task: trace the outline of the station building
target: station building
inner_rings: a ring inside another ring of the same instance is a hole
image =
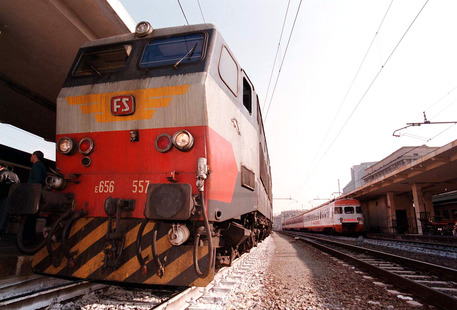
[[[442,147],[417,146],[413,147],[403,147],[376,163],[364,163],[352,167],[351,172],[352,179],[343,190],[343,194],[340,198],[355,198],[361,202],[365,220],[365,225],[368,232],[374,232],[398,234],[448,234],[457,220],[457,140]]]

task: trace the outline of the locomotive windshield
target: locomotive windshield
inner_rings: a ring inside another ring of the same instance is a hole
[[[168,65],[176,65],[194,62],[202,59],[204,50],[205,36],[204,34],[192,34],[169,38],[155,40],[147,45],[140,63],[140,67],[145,68],[149,68]]]
[[[99,48],[95,50],[84,52],[80,58],[73,73],[73,76],[99,76],[105,73],[114,72],[124,68],[130,55],[132,48],[130,44],[119,45]]]
[[[354,207],[352,206],[345,206],[344,209],[344,213],[347,214],[354,214]],[[343,212],[343,207],[335,207],[335,209],[334,213],[337,214],[342,214]],[[355,213],[360,214],[362,213],[362,209],[360,206],[356,206],[355,209]]]

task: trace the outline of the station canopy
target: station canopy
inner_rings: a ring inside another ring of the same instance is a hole
[[[0,122],[15,126],[51,141],[55,141],[55,123],[56,99],[70,67],[79,48],[85,42],[105,37],[128,33],[134,30],[135,24],[133,20],[118,0],[43,0],[39,1],[21,0],[0,0]]]

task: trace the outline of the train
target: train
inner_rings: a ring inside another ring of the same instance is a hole
[[[234,258],[247,251],[270,234],[272,226],[272,183],[270,162],[258,96],[251,81],[214,25],[204,24],[155,29],[147,22],[139,22],[134,33],[105,38],[85,43],[78,52],[57,99],[56,124],[56,164],[48,175],[45,187],[38,184],[17,184],[11,188],[8,198],[8,212],[23,216],[17,242],[23,252],[33,254],[32,267],[35,273],[66,278],[146,285],[189,286],[206,286],[219,268],[231,264]],[[21,236],[27,219],[38,215],[47,217],[47,236],[37,244],[27,245]]]
[[[294,231],[315,232],[346,234],[353,234],[362,233],[364,228],[364,223],[361,205],[359,201],[355,199],[337,199],[326,203],[288,219],[282,223],[282,230]]]

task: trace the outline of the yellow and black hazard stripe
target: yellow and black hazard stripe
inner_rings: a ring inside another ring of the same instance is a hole
[[[158,257],[164,268],[163,274],[159,273],[157,265],[153,258],[151,246],[153,241],[154,228],[157,223],[152,221],[148,222],[144,229],[141,239],[141,255],[144,259],[146,268],[141,268],[137,255],[137,239],[142,219],[121,219],[118,224],[113,224],[122,236],[122,240],[115,244],[107,238],[109,218],[81,218],[74,222],[68,235],[63,243],[57,242],[52,245],[51,252],[45,247],[35,254],[32,265],[35,272],[40,274],[53,275],[61,277],[144,284],[182,286],[205,286],[213,279],[214,267],[205,278],[200,278],[195,271],[193,260],[193,245],[172,246],[168,241],[167,234],[172,224],[162,223],[156,227],[157,231],[156,249]],[[199,266],[206,266],[209,258],[207,246],[198,248]],[[119,247],[115,252],[117,257],[108,257],[113,245]],[[108,259],[115,260],[115,264],[107,264]]]

